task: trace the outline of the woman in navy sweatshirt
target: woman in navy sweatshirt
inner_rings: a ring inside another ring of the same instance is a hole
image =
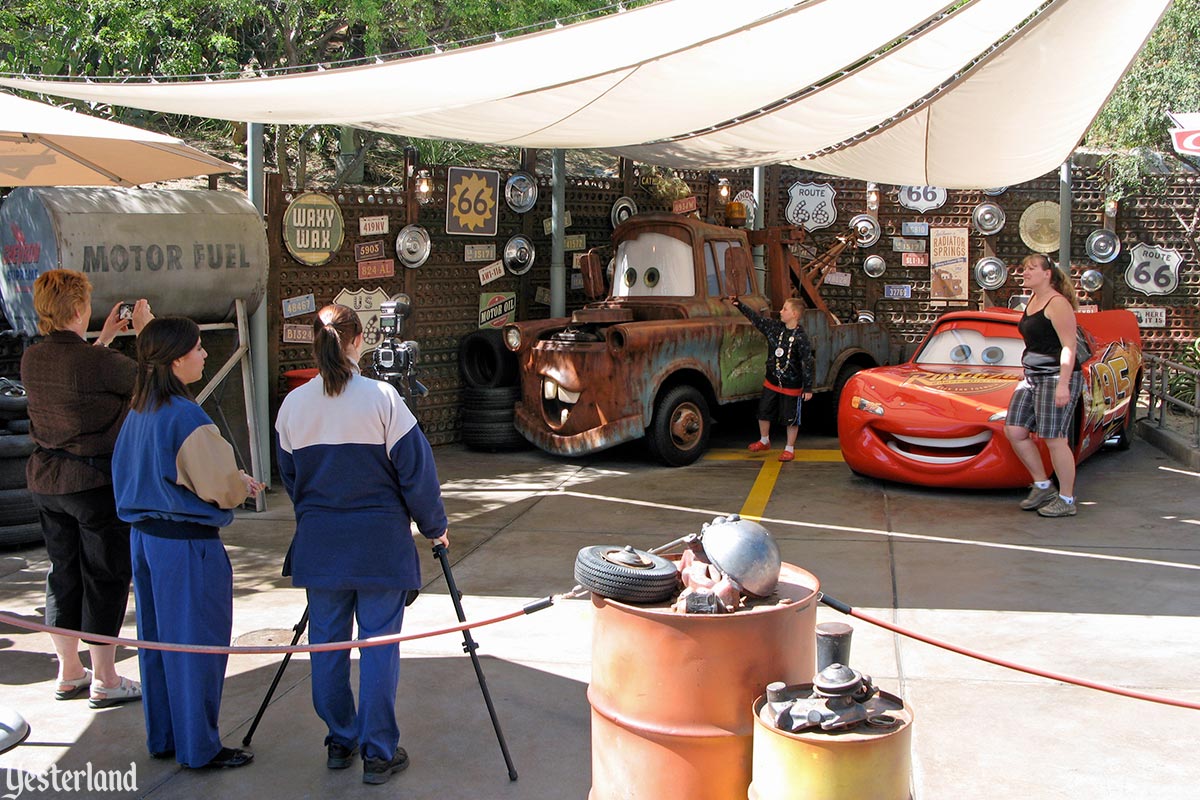
[[[143,329],[137,340],[138,369],[129,413],[117,439],[113,457],[113,478],[118,515],[131,525],[131,546],[138,638],[161,642],[229,646],[232,624],[232,570],[218,531],[233,520],[232,509],[260,491],[262,485],[237,467],[232,448],[186,388],[202,377],[206,355],[197,324],[185,318],[169,317],[152,320]],[[217,724],[227,656],[142,649],[139,654],[148,749],[155,758],[174,757],[186,767],[240,767],[254,758],[246,751],[221,746]]]
[[[448,546],[447,521],[431,447],[394,386],[361,376],[358,369],[364,331],[356,313],[345,305],[325,305],[314,322],[314,353],[320,375],[286,395],[277,418],[279,473],[295,507],[296,531],[283,571],[307,591],[311,643],[349,640],[356,619],[359,639],[400,633],[407,596],[420,587],[420,568],[410,524],[414,521],[422,536]],[[350,658],[348,650],[311,653],[314,710],[327,725],[327,765],[330,770],[348,768],[361,747],[364,783],[380,784],[409,765],[406,750],[398,746],[399,732],[394,709],[400,664],[398,644],[361,648],[358,709],[350,685]]]

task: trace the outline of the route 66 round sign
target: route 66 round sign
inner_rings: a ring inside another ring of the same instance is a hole
[[[1182,262],[1182,255],[1175,249],[1154,247],[1140,242],[1130,249],[1130,263],[1125,272],[1126,283],[1134,290],[1147,295],[1165,295],[1177,290],[1179,283],[1179,273]]]

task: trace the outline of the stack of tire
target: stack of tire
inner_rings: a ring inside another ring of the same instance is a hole
[[[481,329],[467,334],[460,342],[458,356],[461,385],[461,433],[464,444],[473,449],[493,452],[526,448],[528,444],[524,438],[514,427],[514,408],[521,394],[516,356],[505,347],[498,329]]]
[[[17,381],[0,377],[0,548],[38,543],[42,542],[42,532],[37,511],[26,485],[26,462],[36,447],[30,438],[26,394],[23,386]]]

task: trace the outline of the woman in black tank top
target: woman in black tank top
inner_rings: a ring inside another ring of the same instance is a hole
[[[1054,265],[1046,255],[1034,254],[1023,259],[1021,274],[1024,288],[1030,293],[1030,299],[1018,326],[1026,345],[1022,360],[1026,375],[1013,393],[1005,428],[1005,433],[1015,453],[1031,474],[1034,484],[1029,496],[1020,504],[1024,510],[1037,510],[1040,516],[1072,516],[1077,512],[1074,500],[1075,460],[1067,436],[1076,401],[1081,391],[1082,381],[1076,350],[1077,336],[1075,314],[1078,304],[1069,274]],[[1054,491],[1037,445],[1029,436],[1034,431],[1046,444],[1059,487]]]

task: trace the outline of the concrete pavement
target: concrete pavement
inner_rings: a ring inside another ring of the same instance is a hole
[[[1050,521],[1016,509],[1023,492],[939,492],[857,478],[835,458],[836,440],[812,438],[801,445],[826,454],[783,466],[764,501],[763,522],[779,540],[784,559],[815,574],[828,594],[893,623],[1016,662],[1200,703],[1194,674],[1200,651],[1200,475],[1140,440],[1126,453],[1102,452],[1080,468],[1080,516]],[[333,773],[324,768],[323,729],[312,711],[307,657],[294,657],[253,740],[254,765],[225,772],[191,771],[147,757],[138,705],[93,712],[84,701],[53,701],[54,659],[48,636],[0,625],[0,703],[20,711],[33,726],[29,741],[0,757],[0,797],[354,798],[582,800],[590,788],[589,681],[591,603],[572,599],[535,614],[474,631],[488,681],[520,779],[510,783],[460,635],[404,643],[398,715],[413,765],[382,788],[361,785],[359,766]],[[821,607],[818,620],[848,621],[855,626],[851,663],[915,710],[913,796],[918,800],[977,798],[1200,798],[1193,743],[1200,738],[1200,713],[1118,697],[991,666],[889,633]],[[710,457],[684,470],[659,467],[633,446],[570,462],[535,451],[489,455],[446,446],[435,450],[449,511],[454,572],[470,619],[488,618],[571,587],[575,553],[585,545],[615,543],[650,548],[692,531],[717,514],[742,510],[769,460],[741,458],[745,430],[730,423]],[[224,535],[235,573],[234,643],[286,643],[305,606],[303,595],[278,574],[293,522],[286,497],[275,491],[265,514],[241,513]],[[238,746],[280,661],[274,656],[238,655],[230,659],[221,717],[226,745]],[[41,621],[46,560],[43,548],[0,552],[0,610]],[[136,770],[136,791],[47,793],[19,788],[52,770],[85,770]],[[409,633],[454,624],[454,611],[433,557],[423,565],[428,584],[405,620]],[[121,650],[122,673],[137,676],[136,653]],[[124,636],[134,634],[132,599]]]

